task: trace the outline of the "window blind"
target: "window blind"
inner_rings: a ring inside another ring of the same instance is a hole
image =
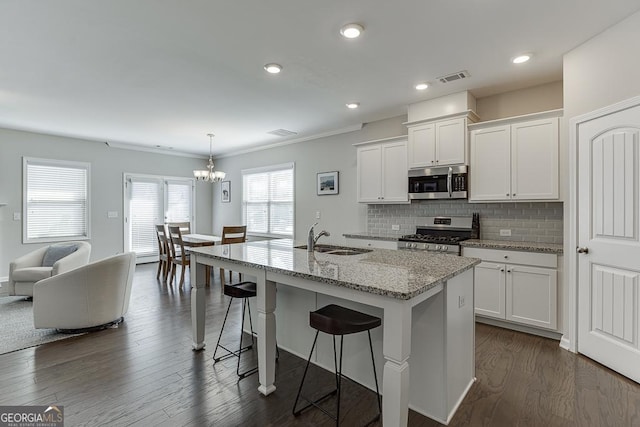
[[[135,252],[138,257],[147,256],[154,256],[158,255],[158,247],[155,226],[164,222],[160,217],[161,211],[160,188],[161,182],[157,180],[153,181],[137,180],[130,180],[130,238],[131,250]]]
[[[243,221],[247,226],[247,232],[249,233],[282,237],[293,237],[294,227],[294,170],[293,163],[266,168],[243,170]]]
[[[192,182],[182,182],[166,181],[167,206],[165,222],[191,222],[192,206]]]
[[[25,202],[24,211],[24,242],[36,242],[70,240],[89,237],[88,217],[89,213],[89,164],[84,163],[25,158],[23,163],[24,171]]]

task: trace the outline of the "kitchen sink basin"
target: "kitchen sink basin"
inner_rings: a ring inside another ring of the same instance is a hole
[[[345,247],[329,245],[324,245],[316,245],[314,249],[315,252],[324,253],[332,255],[339,255],[343,256],[348,255],[357,255],[367,253],[372,251],[368,249],[358,248]],[[300,249],[307,249],[307,245],[300,246],[295,246],[295,248]]]

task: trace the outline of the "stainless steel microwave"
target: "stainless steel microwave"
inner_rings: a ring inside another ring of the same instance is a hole
[[[410,199],[463,199],[467,198],[468,181],[466,164],[457,166],[449,166],[409,170],[408,177],[408,191]]]

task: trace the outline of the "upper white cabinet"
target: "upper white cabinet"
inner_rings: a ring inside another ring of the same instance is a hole
[[[357,144],[357,192],[358,202],[369,203],[409,203],[408,194],[407,142],[406,137]]]
[[[557,200],[559,196],[559,148],[558,117],[547,117],[534,120],[519,120],[508,119],[472,125],[470,135],[470,178],[469,201],[480,201]],[[512,122],[504,124],[505,120]]]
[[[408,129],[408,168],[421,168],[450,165],[466,164],[467,128],[467,117],[465,112],[465,117],[460,117],[442,120],[423,122],[417,124],[407,123]]]

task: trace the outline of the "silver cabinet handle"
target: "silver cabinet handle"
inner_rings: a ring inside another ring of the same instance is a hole
[[[587,254],[589,253],[589,249],[586,247],[577,247],[576,250],[577,253],[582,254]]]

